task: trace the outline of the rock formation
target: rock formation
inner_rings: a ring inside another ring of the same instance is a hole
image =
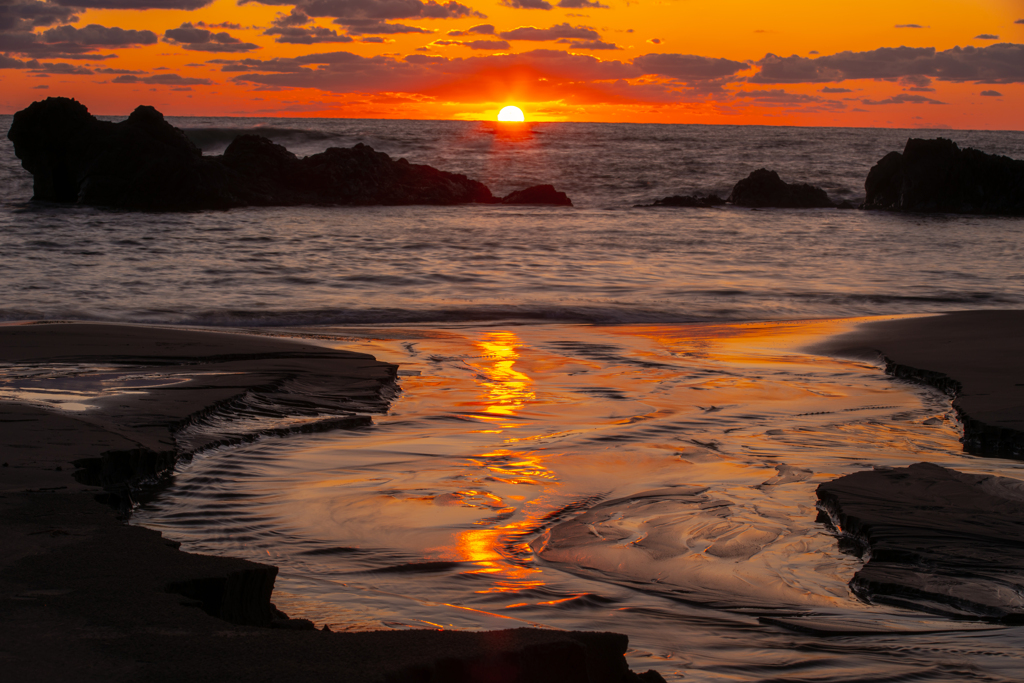
[[[675,195],[655,200],[651,205],[637,205],[641,207],[674,207],[697,208],[707,208],[721,206],[725,204],[725,200],[714,194],[708,194],[706,195]]]
[[[824,190],[807,184],[790,184],[783,181],[776,172],[761,168],[753,172],[747,177],[736,184],[728,200],[734,205],[755,208],[830,208],[835,206]]]
[[[1024,482],[1000,477],[965,474],[929,463],[918,463],[908,467],[857,472],[818,486],[819,507],[842,536],[841,540],[870,558],[849,583],[853,591],[862,599],[958,618],[981,619],[1010,623],[1024,623],[1024,494]]]
[[[486,186],[463,175],[397,160],[360,143],[350,149],[334,148],[302,159],[266,138],[254,135],[237,136],[221,156],[206,157],[180,130],[167,123],[160,112],[149,106],[139,106],[126,120],[116,123],[97,120],[82,103],[66,98],[47,98],[17,113],[8,134],[24,167],[34,175],[34,199],[139,210],[169,211],[223,209],[245,206],[338,205],[379,205],[493,203],[571,204],[566,196],[548,185],[515,192],[504,199],[494,197]]]
[[[907,212],[937,212],[1024,216],[1024,161],[986,153],[970,148],[960,149],[955,142],[942,138],[931,140],[910,138],[907,142],[903,153],[892,152],[883,157],[870,171],[865,182],[866,199],[862,208]]]

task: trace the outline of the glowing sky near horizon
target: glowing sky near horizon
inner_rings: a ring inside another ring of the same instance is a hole
[[[520,106],[529,120],[1006,129],[1024,130],[1024,0],[897,0],[757,2],[746,0],[446,0],[0,0],[0,113],[12,113],[45,96],[75,96],[97,114],[126,115],[138,104],[151,104],[169,115],[467,119],[494,120],[504,105]]]

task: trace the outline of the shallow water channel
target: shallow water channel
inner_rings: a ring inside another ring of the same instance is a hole
[[[731,681],[1021,680],[1020,631],[865,604],[850,593],[847,583],[862,561],[839,550],[835,535],[815,518],[817,484],[865,468],[930,461],[964,471],[1024,478],[1024,463],[963,455],[948,398],[932,390],[889,378],[873,363],[826,358],[798,351],[819,336],[849,328],[851,321],[805,323],[699,324],[644,326],[527,325],[312,328],[290,331],[330,346],[361,351],[400,365],[400,396],[371,428],[259,439],[251,444],[205,451],[180,466],[173,484],[136,513],[133,520],[183,542],[184,550],[259,559],[282,568],[274,598],[282,610],[337,630],[395,628],[495,629],[522,626],[619,631],[630,635],[633,670],[658,669],[668,680]],[[862,626],[865,636],[821,636],[835,624]],[[793,617],[814,627],[807,632],[787,627]]]

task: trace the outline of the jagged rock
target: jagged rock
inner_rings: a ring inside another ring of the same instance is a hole
[[[140,105],[127,120],[115,123],[96,120],[81,103],[69,98],[48,98],[16,113],[8,135],[24,167],[34,175],[34,199],[141,210],[167,211],[221,209],[244,206],[285,206],[305,204],[348,205],[379,205],[492,203],[572,205],[568,197],[547,184],[515,192],[502,199],[494,198],[487,186],[463,176],[391,157],[360,143],[349,149],[335,148],[301,159],[281,146],[255,134],[236,137],[222,156],[205,157],[180,130],[169,124],[155,108]]]
[[[706,195],[675,195],[655,200],[651,205],[637,205],[648,207],[674,207],[697,208],[707,208],[721,206],[725,204],[725,200],[714,194],[708,194]]]
[[[546,205],[573,206],[570,198],[563,192],[558,191],[551,185],[537,185],[521,190],[512,192],[499,201],[503,204],[529,204]]]
[[[870,559],[849,584],[861,599],[959,618],[981,619],[1010,623],[1024,623],[1024,482],[1002,477],[965,474],[930,463],[918,463],[908,467],[857,472],[820,485],[817,490],[819,505],[850,547],[865,553]]]
[[[863,208],[907,212],[938,212],[1024,216],[1024,160],[1015,160],[1008,157],[988,154],[971,148],[960,149],[955,142],[942,138],[931,140],[910,138],[907,142],[903,153],[891,152],[881,159],[870,171],[865,182],[866,198]]]
[[[776,172],[761,168],[753,172],[747,177],[736,184],[728,201],[735,205],[756,208],[830,208],[835,206],[824,190],[807,184],[785,183]]]

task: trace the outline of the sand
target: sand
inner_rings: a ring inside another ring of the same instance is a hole
[[[144,326],[68,323],[0,326],[0,371],[11,372],[30,364],[46,376],[63,375],[59,381],[21,382],[20,402],[0,401],[0,519],[0,596],[5,616],[0,622],[0,664],[13,680],[135,681],[314,680],[339,677],[347,681],[476,681],[500,671],[509,681],[638,681],[623,658],[628,640],[623,635],[524,629],[479,634],[426,631],[333,634],[309,630],[309,622],[288,619],[269,604],[276,568],[243,560],[186,554],[154,531],[122,524],[110,502],[124,507],[131,502],[126,484],[164,477],[183,453],[247,437],[222,425],[255,417],[251,406],[279,405],[340,421],[326,426],[359,428],[387,405],[396,368],[361,354],[337,351],[294,340]],[[931,317],[873,322],[816,346],[817,353],[857,357],[887,356],[891,369],[958,392],[954,403],[979,434],[998,436],[978,443],[1011,452],[1024,427],[1024,312],[970,312]],[[101,399],[75,398],[74,364],[109,367]],[[66,388],[65,395],[29,390]],[[278,429],[301,430],[304,424],[288,423]],[[62,410],[45,401],[65,400]]]

